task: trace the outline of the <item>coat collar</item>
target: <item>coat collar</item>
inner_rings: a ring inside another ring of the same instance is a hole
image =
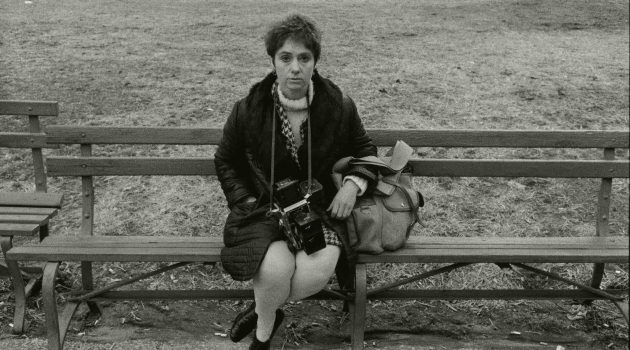
[[[271,90],[276,78],[276,74],[272,73],[267,75],[264,79],[252,86],[248,95],[244,100],[245,108],[241,126],[250,141],[251,146],[250,150],[264,174],[269,174],[270,155],[271,143],[273,107],[273,101]],[[318,147],[327,148],[326,144],[330,143],[342,117],[343,96],[341,90],[329,80],[322,77],[315,71],[312,78],[315,94],[310,109],[310,114],[312,131],[314,156],[318,151]],[[293,168],[294,163],[285,161],[291,157],[285,147],[280,145],[280,137],[279,124],[276,122],[276,147],[275,164],[284,163]]]

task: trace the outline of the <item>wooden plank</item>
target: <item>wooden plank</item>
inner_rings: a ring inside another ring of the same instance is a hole
[[[598,262],[621,263],[627,262],[628,256],[627,249],[505,249],[474,249],[469,248],[447,249],[403,250],[392,253],[384,253],[380,255],[360,255],[357,261],[365,263],[458,263],[489,263],[500,262],[515,263],[519,262],[540,263],[587,263]],[[221,248],[195,247],[148,247],[147,245],[138,247],[123,247],[91,246],[77,247],[32,245],[15,247],[8,254],[13,259],[21,260],[88,261],[167,261],[175,262],[182,261],[219,261]]]
[[[47,142],[55,144],[166,144],[189,145],[205,144],[206,145],[215,145],[220,142],[222,135],[222,129],[212,128],[194,128],[140,127],[84,127],[62,126],[51,126],[47,128]]]
[[[432,290],[406,289],[404,290],[390,290],[369,295],[369,300],[388,299],[435,299],[439,300],[462,299],[501,299],[505,300],[522,299],[537,299],[541,300],[552,299],[575,299],[579,300],[592,299],[602,299],[604,298],[585,291],[574,289],[552,290],[537,289],[519,290],[508,290],[504,289],[490,290],[474,290],[469,289],[459,290]],[[628,290],[622,290],[608,289],[604,291],[614,295],[620,295],[627,294]]]
[[[204,244],[202,243],[218,244],[222,245],[223,240],[222,237],[214,236],[147,236],[140,235],[118,236],[106,236],[102,235],[88,236],[75,235],[71,236],[60,236],[57,235],[49,237],[36,245],[44,245],[48,244],[53,245],[60,245],[71,244],[74,242],[78,244],[91,244],[88,242],[93,242],[97,244],[103,243],[112,244],[123,242],[126,244],[132,243],[133,244],[139,243],[156,244],[164,243],[166,244],[177,243]]]
[[[501,147],[518,148],[522,147],[545,148],[629,148],[629,130],[608,131],[582,130],[569,131],[517,130],[404,130],[382,129],[368,129],[367,131],[377,146],[393,146],[397,140],[402,140],[413,147]]]
[[[82,186],[82,206],[81,229],[81,235],[86,236],[93,236],[94,212],[94,195],[93,178],[90,176],[82,176],[81,180]],[[92,154],[92,144],[81,144],[80,149],[82,157],[90,157]]]
[[[627,263],[628,257],[628,251],[624,249],[613,250],[609,249],[594,250],[578,249],[566,249],[562,250],[552,249],[477,249],[464,248],[460,249],[442,249],[438,251],[428,249],[424,251],[416,250],[412,251],[404,250],[391,254],[384,253],[380,255],[362,255],[358,256],[358,262],[365,263],[469,263],[515,263],[519,262],[536,263],[591,263],[595,262],[608,263]]]
[[[442,177],[536,177],[563,178],[601,178],[605,177],[622,178],[628,178],[630,162],[626,160],[607,161],[603,160],[501,160],[475,159],[468,160],[452,159],[413,159],[408,162],[413,168],[413,174],[417,176]]]
[[[14,192],[0,192],[0,206],[16,206],[39,207],[51,207],[60,208],[62,202],[63,196],[62,194],[48,193]]]
[[[355,293],[353,302],[352,327],[351,339],[352,343],[352,349],[363,349],[364,343],[364,332],[366,323],[367,295],[367,281],[366,266],[363,264],[357,264],[355,270]]]
[[[54,101],[12,101],[2,100],[0,103],[0,115],[27,115],[50,116],[58,116],[58,103]]]
[[[0,214],[0,223],[30,224],[31,223],[42,225],[48,223],[48,215],[28,214]]]
[[[220,249],[211,249],[200,247],[186,249],[160,248],[143,249],[131,248],[117,248],[115,251],[110,248],[66,247],[19,246],[14,248],[8,252],[7,258],[14,260],[53,261],[77,261],[110,262],[116,261],[123,262],[214,262],[220,261]]]
[[[47,176],[46,178],[44,163],[42,149],[40,148],[32,148],[32,160],[34,172],[34,180],[36,187],[36,192],[47,192]],[[34,133],[40,133],[41,131],[39,117],[35,115],[29,115],[29,132]]]
[[[24,224],[4,223],[0,223],[0,236],[7,236],[11,235],[16,236],[31,236],[39,231],[39,224]]]
[[[4,206],[0,206],[0,214],[36,214],[53,216],[57,214],[58,209],[54,208],[44,207],[37,208],[31,207],[20,207]]]
[[[500,247],[514,248],[518,247],[537,248],[541,246],[550,247],[554,249],[589,247],[628,249],[629,245],[627,237],[621,236],[598,237],[594,236],[580,237],[463,237],[411,236],[403,250],[409,250],[418,249],[423,250],[432,249],[450,249],[454,247],[476,249],[480,247]],[[223,247],[222,237],[212,237],[155,236],[100,236],[84,237],[77,235],[75,236],[55,236],[49,237],[39,243],[32,243],[41,246],[86,246],[133,247],[153,246],[158,247],[187,247],[191,246],[216,247]]]
[[[477,159],[473,160],[415,159],[408,162],[412,165],[414,176],[448,177],[540,177],[563,178],[599,178],[604,177],[625,178],[629,177],[629,161],[621,160],[612,161],[598,160],[486,160]],[[48,157],[48,174],[54,176],[139,175],[216,175],[213,158],[178,158],[114,157],[110,158],[100,157]]]
[[[608,236],[610,231],[609,222],[609,214],[612,192],[612,178],[601,178],[600,190],[598,196],[598,209],[596,223],[596,236]],[[605,265],[603,264],[594,264],[593,269],[593,273],[591,281],[591,287],[595,288],[599,288],[604,275]],[[615,159],[615,148],[606,148],[604,151],[604,159],[609,160]]]
[[[628,131],[577,131],[555,131],[533,130],[518,131],[512,130],[408,130],[386,129],[366,129],[377,146],[393,146],[397,140],[402,140],[414,147],[506,147],[515,148],[524,147],[557,148],[603,148],[612,147],[629,148]],[[87,127],[65,126],[52,126],[47,129],[48,143],[57,143],[78,144],[82,143],[101,144],[121,143],[129,144],[218,144],[222,135],[222,128],[158,128],[136,127]]]
[[[407,242],[406,247],[420,246],[420,248],[429,244],[450,246],[461,245],[473,246],[482,245],[501,245],[505,244],[514,245],[523,245],[534,244],[559,246],[570,245],[600,245],[623,246],[628,247],[628,240],[627,236],[613,236],[603,237],[591,236],[569,237],[498,237],[494,236],[484,237],[461,237],[415,236],[411,236]]]
[[[0,147],[5,148],[59,148],[59,145],[51,145],[46,142],[46,138],[45,134],[41,133],[0,133]]]
[[[116,158],[94,157],[80,157],[76,158],[70,157],[49,157],[47,161],[48,167],[48,174],[51,176],[90,176],[105,175],[109,176],[158,175],[216,175],[214,160],[210,158],[144,158],[120,157]]]
[[[492,249],[496,250],[505,249],[510,249],[514,250],[523,249],[531,250],[540,249],[551,249],[564,250],[568,249],[577,250],[609,249],[620,250],[628,250],[628,245],[618,245],[611,242],[599,243],[592,245],[569,244],[551,245],[542,242],[537,244],[511,244],[507,243],[503,244],[488,244],[484,245],[478,244],[433,244],[407,245],[403,249],[407,251],[417,251],[419,255],[427,250],[472,249]],[[164,247],[178,248],[199,247],[218,248],[223,247],[223,242],[193,241],[189,242],[183,241],[176,241],[172,242],[164,241],[153,242],[147,236],[147,242],[138,242],[128,241],[125,236],[119,236],[116,241],[78,241],[68,240],[48,241],[44,240],[39,246],[96,247],[109,247],[113,249],[124,248],[136,248],[140,249],[153,247],[157,248]]]

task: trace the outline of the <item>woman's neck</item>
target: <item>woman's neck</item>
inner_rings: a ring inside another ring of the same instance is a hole
[[[301,110],[306,109],[313,99],[314,93],[313,86],[311,81],[308,86],[308,92],[309,100],[307,104],[306,97],[307,93],[305,92],[301,97],[295,98],[288,96],[278,85],[278,93],[279,99],[282,105],[288,110]]]

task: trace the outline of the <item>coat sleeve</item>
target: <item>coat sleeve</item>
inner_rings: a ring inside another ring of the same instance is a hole
[[[243,132],[238,124],[239,102],[234,105],[231,113],[226,122],[223,131],[223,135],[215,155],[215,165],[217,176],[227,200],[230,209],[239,201],[249,196],[254,196],[249,189],[248,172],[247,162],[245,152],[245,142]]]
[[[367,133],[363,125],[355,105],[351,98],[345,95],[344,94],[343,103],[344,113],[349,117],[349,124],[350,144],[352,151],[352,156],[356,158],[360,158],[368,156],[377,156],[377,149],[369,135]],[[351,175],[360,177],[368,181],[368,188],[372,188],[376,184],[377,178],[377,171],[375,167],[367,166],[352,166],[343,176]]]

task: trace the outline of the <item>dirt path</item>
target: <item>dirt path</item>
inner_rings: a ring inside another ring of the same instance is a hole
[[[569,320],[559,307],[552,307],[551,303],[541,302],[547,313],[537,311],[530,305],[517,305],[508,312],[495,312],[484,322],[457,304],[451,305],[437,302],[432,305],[376,304],[369,310],[366,349],[547,349],[587,349],[628,349],[628,341],[603,339],[601,331],[589,333],[582,328],[591,322],[588,317]],[[170,303],[156,302],[142,303],[120,302],[105,305],[103,316],[94,321],[79,315],[71,325],[66,349],[107,350],[120,349],[247,349],[249,340],[235,345],[225,335],[235,311],[242,308],[242,304],[234,302],[176,302]],[[285,306],[288,316],[274,342],[276,349],[349,349],[349,321],[343,313],[337,310],[337,303],[321,302],[303,302]],[[27,336],[1,335],[0,349],[46,349],[43,326],[37,322],[30,326]],[[514,314],[520,314],[519,323],[514,323]],[[592,314],[599,312],[593,307]]]

